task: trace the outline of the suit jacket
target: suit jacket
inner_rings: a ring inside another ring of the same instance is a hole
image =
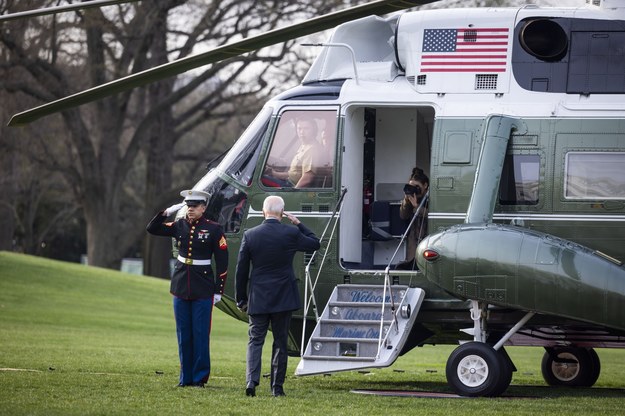
[[[311,230],[301,223],[296,226],[283,224],[276,219],[266,219],[263,223],[245,232],[242,241],[239,253],[235,278],[237,304],[247,303],[249,315],[294,311],[302,308],[295,273],[293,267],[293,257],[297,251],[314,251],[319,249],[320,245],[319,240]]]

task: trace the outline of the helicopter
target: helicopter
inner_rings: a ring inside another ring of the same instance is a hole
[[[625,348],[625,168],[625,5],[615,0],[589,0],[584,7],[552,8],[534,6],[410,11],[387,14],[434,1],[376,1],[250,38],[96,87],[15,115],[9,125],[28,123],[40,117],[253,49],[334,27],[328,42],[308,45],[320,51],[301,84],[269,100],[223,159],[192,187],[211,194],[206,213],[221,224],[235,253],[245,230],[262,223],[262,202],[267,195],[282,196],[286,210],[298,216],[321,237],[321,250],[298,255],[294,262],[304,307],[293,316],[289,337],[290,354],[301,357],[295,374],[303,376],[393,365],[398,357],[426,344],[458,344],[446,362],[446,378],[451,389],[461,396],[501,396],[509,386],[516,368],[505,348],[513,346],[543,347],[545,351],[540,368],[548,385],[590,387],[597,381],[602,366],[596,348]],[[314,164],[314,178],[306,184],[285,180],[298,146],[298,121],[311,121],[319,156]],[[405,185],[415,165],[429,176],[429,186],[410,221],[399,217]],[[406,250],[409,231],[418,215],[427,216],[427,233],[412,254]],[[218,308],[237,319],[248,320],[234,303],[234,282],[229,281]],[[407,271],[397,266],[414,255],[416,265]],[[236,256],[230,256],[230,270],[236,269]]]

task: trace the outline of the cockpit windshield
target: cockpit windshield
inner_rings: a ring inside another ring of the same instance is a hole
[[[260,152],[262,139],[266,132],[268,127],[272,111],[270,107],[265,107],[257,116],[230,150],[219,165],[218,169],[223,171],[242,185],[247,186],[251,183],[252,178]]]
[[[271,108],[264,108],[246,130],[217,167],[208,172],[193,188],[209,192],[210,198],[204,216],[219,223],[226,233],[235,233],[240,230],[243,213],[246,207],[247,195],[241,188],[225,177],[224,173],[238,183],[247,187],[251,182],[254,171],[261,147],[262,140],[268,127],[272,112]]]

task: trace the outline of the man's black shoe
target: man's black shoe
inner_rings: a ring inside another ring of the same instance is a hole
[[[199,388],[203,388],[205,387],[205,383],[203,382],[199,382],[197,383],[193,383],[191,386]]]
[[[245,391],[246,395],[247,396],[251,397],[255,397],[256,393],[255,392],[255,386],[252,384],[248,384]]]
[[[275,388],[272,393],[272,396],[277,397],[286,396],[286,395],[282,388]]]

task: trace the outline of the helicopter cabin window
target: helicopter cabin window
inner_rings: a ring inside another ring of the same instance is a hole
[[[625,153],[619,152],[570,152],[566,154],[565,169],[565,197],[572,199],[625,199],[625,171],[623,167],[625,160]]]
[[[282,113],[278,123],[270,152],[265,165],[261,179],[262,184],[267,187],[278,188],[331,188],[333,184],[334,165],[337,130],[337,117],[336,110],[319,110],[309,111],[293,110]]]
[[[499,198],[499,203],[503,205],[535,205],[539,202],[540,155],[507,154],[505,160],[500,183]]]

